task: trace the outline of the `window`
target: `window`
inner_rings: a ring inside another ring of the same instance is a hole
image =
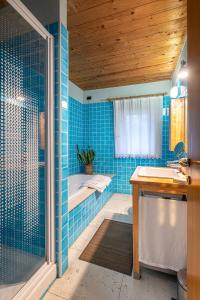
[[[150,158],[160,158],[162,150],[162,96],[157,97],[152,97],[136,98],[128,100],[120,100],[114,101],[114,105],[115,145],[115,156],[118,157]]]

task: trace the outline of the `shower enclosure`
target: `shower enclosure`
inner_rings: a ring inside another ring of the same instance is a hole
[[[18,0],[0,1],[0,300],[19,299],[29,299],[34,289],[35,300],[42,294],[55,276],[54,233],[54,179],[53,126],[53,104],[52,97],[53,93],[52,68],[53,64],[52,60],[53,38]]]

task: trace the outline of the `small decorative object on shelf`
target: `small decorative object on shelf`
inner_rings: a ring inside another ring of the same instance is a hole
[[[77,156],[79,161],[84,165],[85,165],[85,170],[86,174],[91,175],[93,174],[93,167],[92,163],[93,163],[95,157],[95,153],[94,150],[89,147],[85,150],[80,151],[78,144],[77,147]]]

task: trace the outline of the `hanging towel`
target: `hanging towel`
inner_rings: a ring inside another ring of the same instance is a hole
[[[151,266],[176,271],[185,268],[186,264],[187,248],[186,249],[187,241],[187,202],[161,198],[152,196],[144,196],[139,199],[140,203],[139,228],[140,233],[139,248],[139,261]]]
[[[108,176],[98,175],[94,175],[93,177],[85,182],[84,182],[82,186],[85,187],[96,189],[98,192],[102,193],[110,183],[111,182],[111,178]]]

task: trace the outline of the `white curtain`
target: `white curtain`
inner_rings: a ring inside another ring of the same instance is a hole
[[[120,100],[114,101],[114,119],[115,145],[115,156],[118,157],[153,158],[160,158],[162,150],[162,96],[151,97],[135,98],[128,100]]]
[[[140,222],[139,227],[139,261],[148,265],[165,269],[177,271],[186,267],[187,247],[187,202],[185,201],[163,199],[158,197],[145,195],[144,197],[140,197],[139,202],[139,218]]]

